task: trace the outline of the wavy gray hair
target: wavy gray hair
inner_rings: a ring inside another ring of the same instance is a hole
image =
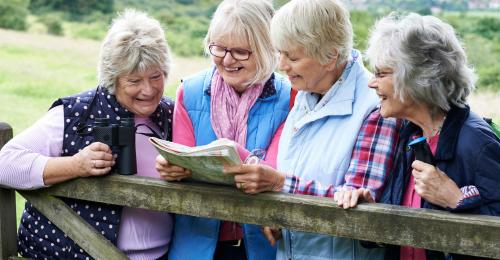
[[[372,66],[379,68],[392,68],[394,72],[393,77],[395,94],[403,101],[407,98],[426,104],[434,115],[440,111],[449,111],[451,104],[462,107],[466,104],[466,98],[474,88],[476,76],[472,68],[468,66],[465,52],[452,26],[433,16],[424,16],[414,13],[401,17],[393,13],[377,22],[371,34],[366,55]]]
[[[348,11],[339,0],[292,0],[279,9],[272,21],[271,26],[271,32],[273,45],[280,50],[295,50],[302,48],[307,56],[317,60],[322,64],[326,64],[336,57],[338,65],[348,60],[353,44],[353,31]]]
[[[100,55],[98,65],[98,78],[100,86],[107,88],[112,94],[115,91],[117,78],[122,75],[125,75],[136,72],[141,72],[151,68],[159,68],[164,74],[167,80],[171,66],[171,60],[169,48],[165,38],[164,32],[159,22],[146,14],[132,9],[127,9],[113,20],[112,24],[101,46]]]
[[[209,54],[208,46],[218,39],[228,36],[234,39],[247,39],[256,61],[256,76],[247,83],[250,85],[262,82],[268,79],[275,69],[277,65],[277,58],[275,50],[271,43],[269,28],[274,11],[270,0],[225,0],[219,4],[213,16],[204,42],[206,54]]]

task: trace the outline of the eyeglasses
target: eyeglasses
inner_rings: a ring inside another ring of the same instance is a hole
[[[209,44],[209,50],[210,54],[216,57],[220,58],[224,58],[228,52],[229,52],[234,59],[239,61],[243,61],[248,60],[250,56],[252,53],[252,51],[246,49],[238,48],[228,48],[220,46],[215,44],[211,44],[210,46]]]
[[[377,78],[378,79],[383,78],[387,76],[391,75],[395,72],[385,72],[375,71],[374,75],[376,79]]]

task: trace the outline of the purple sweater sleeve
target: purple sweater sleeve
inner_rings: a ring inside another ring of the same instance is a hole
[[[17,135],[4,146],[0,152],[0,163],[2,170],[0,173],[0,185],[17,189],[35,189],[45,187],[43,179],[43,172],[46,164],[50,157],[55,157],[60,156],[62,149],[64,126],[64,112],[62,106],[57,106],[50,110],[41,118],[31,126]]]

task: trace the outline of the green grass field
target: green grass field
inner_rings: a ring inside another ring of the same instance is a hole
[[[99,41],[65,38],[33,33],[24,33],[0,29],[0,99],[0,121],[9,123],[13,128],[15,135],[32,124],[49,108],[53,101],[60,97],[86,90],[96,86],[96,66],[99,48]],[[210,63],[208,58],[182,58],[174,57],[174,66],[165,90],[165,95],[174,97],[176,88],[181,78],[207,67]],[[482,115],[495,118],[496,122],[500,122],[500,93],[488,92],[474,93],[470,100],[473,108]],[[17,213],[19,218],[24,204],[22,198],[18,196]]]

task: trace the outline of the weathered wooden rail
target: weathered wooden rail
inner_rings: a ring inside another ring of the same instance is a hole
[[[29,200],[56,225],[62,229],[84,249],[96,259],[121,259],[125,256],[114,247],[76,214],[57,197],[66,197],[169,212],[278,227],[310,232],[341,236],[389,244],[406,245],[455,253],[496,258],[500,259],[500,217],[458,214],[422,209],[411,209],[398,206],[379,204],[362,204],[355,209],[345,210],[336,206],[331,199],[275,193],[267,193],[256,195],[247,195],[234,188],[195,183],[169,183],[155,179],[132,176],[111,175],[106,177],[84,178],[71,181],[45,189],[33,191],[18,191]],[[15,247],[15,199],[12,190],[0,189],[0,258],[5,259],[16,254]],[[0,142],[7,140],[2,138],[0,133]]]

